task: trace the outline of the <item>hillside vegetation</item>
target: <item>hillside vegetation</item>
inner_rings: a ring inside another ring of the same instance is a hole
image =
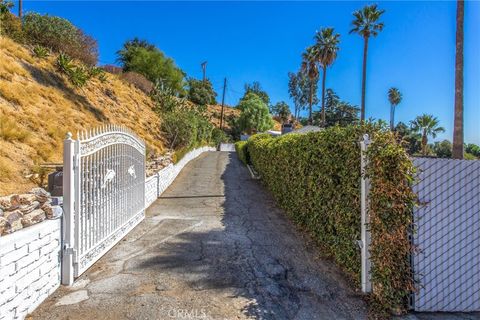
[[[161,120],[158,114],[153,111],[154,104],[150,97],[132,85],[121,80],[118,76],[107,73],[105,82],[93,78],[82,88],[75,87],[55,68],[55,55],[41,59],[35,58],[28,49],[5,37],[0,37],[0,194],[24,191],[37,184],[30,175],[41,171],[39,165],[46,162],[62,162],[62,142],[67,131],[76,132],[80,130],[97,127],[107,123],[123,125],[133,130],[146,141],[150,153],[161,153],[164,149],[164,143],[159,124]]]

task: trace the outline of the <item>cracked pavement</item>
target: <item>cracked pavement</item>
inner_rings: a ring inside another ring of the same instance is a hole
[[[207,152],[190,162],[166,191],[147,211],[146,219],[80,277],[72,287],[61,287],[32,314],[33,319],[299,319],[366,319],[366,305],[358,292],[354,292],[332,262],[319,258],[317,249],[307,241],[288,219],[259,181],[251,179],[248,170],[239,162],[235,153],[223,152]]]

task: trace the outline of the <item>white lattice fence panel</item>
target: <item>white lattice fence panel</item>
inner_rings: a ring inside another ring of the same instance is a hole
[[[414,219],[417,230],[413,237],[414,243],[421,251],[413,256],[413,266],[416,278],[420,284],[420,288],[414,297],[414,309],[418,311],[480,311],[480,161],[455,160],[449,159],[414,158],[414,164],[419,170],[420,182],[413,187],[418,194],[420,201],[425,204],[414,211]]]

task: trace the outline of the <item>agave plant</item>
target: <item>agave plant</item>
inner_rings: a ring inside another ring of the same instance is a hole
[[[40,45],[37,45],[32,48],[32,52],[35,57],[43,59],[49,56],[50,54],[50,50],[47,48]]]

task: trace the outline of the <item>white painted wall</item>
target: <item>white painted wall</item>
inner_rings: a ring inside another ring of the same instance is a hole
[[[46,220],[37,224],[8,235],[0,237],[0,319],[22,319],[42,302],[60,286],[61,224],[61,219]]]

